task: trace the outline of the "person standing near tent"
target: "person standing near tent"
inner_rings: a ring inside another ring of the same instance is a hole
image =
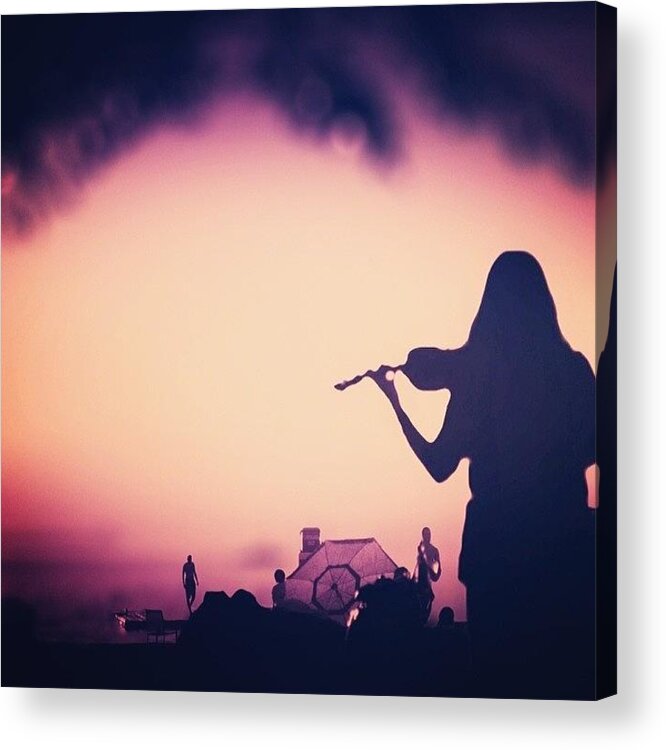
[[[425,526],[422,530],[422,537],[417,549],[417,555],[415,576],[417,583],[419,595],[423,610],[424,622],[429,617],[434,599],[434,593],[432,589],[432,583],[438,581],[441,575],[441,566],[439,550],[431,542],[431,529]]]
[[[182,580],[186,595],[186,601],[189,612],[192,613],[192,607],[196,594],[196,588],[199,584],[199,582],[195,566],[192,560],[192,556],[188,554],[186,563],[183,565],[182,574]]]

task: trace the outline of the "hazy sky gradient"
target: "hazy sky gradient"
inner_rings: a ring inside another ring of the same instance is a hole
[[[456,347],[465,341],[493,260],[505,249],[528,249],[543,265],[567,340],[595,366],[605,335],[613,268],[614,130],[595,132],[595,112],[613,111],[613,90],[595,91],[594,3],[548,3],[346,9],[5,17],[2,26],[2,367],[3,590],[41,603],[54,622],[66,618],[69,632],[114,607],[160,607],[175,617],[186,611],[179,572],[186,554],[193,553],[204,589],[250,588],[267,605],[274,568],[294,569],[302,526],[319,525],[324,538],[375,536],[394,560],[412,569],[421,526],[430,525],[444,563],[434,610],[448,603],[464,618],[464,590],[456,578],[464,508],[469,496],[466,461],[446,484],[436,485],[410,451],[383,395],[368,380],[340,394],[332,384],[381,363],[401,363],[416,345]],[[441,427],[448,394],[417,392],[399,377],[398,386],[407,410],[428,437]],[[601,178],[599,206],[595,203],[595,176]]]
[[[569,180],[554,164],[514,161],[495,133],[440,125],[403,92],[395,92],[405,157],[391,166],[374,163],[363,149],[363,128],[334,128],[327,134],[297,134],[277,107],[250,95],[213,103],[195,128],[155,126],[147,137],[89,180],[67,207],[22,236],[5,231],[2,256],[3,466],[3,560],[58,561],[57,585],[85,599],[85,580],[104,568],[97,581],[131,606],[150,606],[155,596],[177,615],[185,606],[177,576],[186,553],[194,554],[204,589],[248,587],[267,605],[273,567],[295,568],[301,527],[319,525],[324,538],[375,536],[394,560],[412,569],[421,527],[429,524],[442,555],[443,575],[436,587],[436,608],[449,604],[464,618],[464,589],[456,579],[464,506],[469,498],[466,462],[446,484],[436,485],[410,451],[382,394],[368,381],[340,394],[332,384],[381,363],[400,363],[415,345],[454,347],[465,342],[492,261],[505,249],[527,249],[541,262],[556,303],[563,335],[595,365],[595,198],[593,188]],[[406,409],[430,437],[440,428],[447,394],[422,394],[399,382]],[[41,574],[32,578],[35,594],[47,594],[54,582]],[[612,270],[601,273],[599,293],[609,300]],[[19,577],[3,576],[5,592],[18,587]]]

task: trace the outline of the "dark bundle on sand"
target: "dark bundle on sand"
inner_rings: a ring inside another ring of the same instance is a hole
[[[239,590],[231,598],[225,592],[207,592],[202,604],[184,628],[177,646],[179,678],[182,689],[257,692],[334,693],[425,695],[467,694],[467,658],[466,639],[459,631],[427,628],[422,625],[419,599],[412,581],[381,580],[360,590],[362,609],[349,632],[329,619],[310,613],[262,608],[250,592]]]
[[[423,621],[423,603],[420,598],[417,584],[408,578],[394,580],[382,578],[374,583],[364,586],[359,593],[360,611],[349,632],[346,657],[350,676],[350,692],[368,694],[401,695],[465,695],[467,688],[468,654],[466,636],[453,626],[447,629],[425,627]]]
[[[330,620],[309,614],[277,609],[267,609],[259,605],[253,595],[244,590],[238,590],[231,598],[224,592],[207,592],[202,603],[182,631],[178,644],[178,657],[183,689],[259,692],[303,692],[330,693],[341,692],[343,672],[340,667],[343,656],[345,629]]]
[[[240,589],[231,598],[224,592],[209,592],[183,628],[177,644],[68,644],[39,642],[34,636],[34,611],[19,602],[3,602],[3,643],[2,684],[8,686],[159,690],[422,695],[466,695],[467,656],[465,643],[454,630],[424,628],[411,585],[384,581],[362,590],[363,609],[350,631],[329,619],[313,613],[263,608],[249,592]]]
[[[423,626],[419,600],[413,582],[382,579],[362,589],[359,596],[362,608],[350,631],[328,619],[312,613],[262,608],[250,592],[239,590],[231,598],[225,592],[207,592],[203,602],[182,631],[177,647],[180,689],[262,692],[327,693],[422,695],[466,695],[468,660],[466,638],[458,629],[427,628]]]
[[[160,690],[179,689],[179,675],[175,658],[176,650],[173,645],[56,643],[42,641],[37,638],[35,628],[37,617],[35,610],[28,604],[17,599],[2,598],[2,687],[33,687]]]

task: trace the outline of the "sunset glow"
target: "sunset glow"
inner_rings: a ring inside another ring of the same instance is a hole
[[[406,446],[385,399],[370,380],[339,394],[333,384],[381,363],[400,364],[414,346],[456,347],[465,342],[491,263],[505,249],[528,249],[541,263],[555,300],[564,336],[595,366],[595,195],[591,186],[575,186],[550,165],[516,162],[490,133],[442,129],[404,102],[405,153],[394,165],[378,165],[355,148],[340,148],[339,134],[324,141],[295,134],[276,110],[257,99],[241,97],[212,105],[196,128],[158,127],[74,194],[68,204],[24,236],[4,231],[2,265],[3,461],[3,562],[16,564],[16,574],[2,577],[6,591],[25,589],[20,563],[43,563],[43,574],[29,581],[35,596],[47,598],[55,583],[84,598],[90,583],[79,585],[82,568],[99,577],[98,595],[116,603],[122,583],[125,606],[148,606],[157,595],[175,613],[184,607],[177,574],[187,552],[195,556],[203,590],[248,588],[268,605],[273,568],[295,569],[301,527],[319,525],[324,539],[374,536],[397,563],[412,569],[421,527],[429,524],[442,555],[443,576],[436,586],[436,608],[449,604],[465,618],[464,589],[456,577],[464,508],[469,496],[466,461],[442,486],[433,482]],[[429,438],[438,433],[449,394],[416,392],[399,374],[397,382],[406,410]],[[598,284],[607,310],[612,268]],[[141,579],[135,568],[152,565],[161,572]],[[2,191],[15,189],[15,179],[6,179]]]

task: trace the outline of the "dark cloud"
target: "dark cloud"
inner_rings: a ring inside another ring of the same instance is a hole
[[[276,103],[296,130],[325,134],[339,127],[362,127],[369,155],[388,161],[399,156],[401,135],[385,73],[404,78],[440,121],[456,120],[471,128],[492,128],[514,158],[554,162],[571,181],[590,181],[595,167],[595,3],[540,4],[206,12],[99,14],[3,17],[2,31],[2,116],[4,219],[17,229],[25,228],[95,170],[141,138],[157,121],[189,125],[212,98],[247,91]]]

